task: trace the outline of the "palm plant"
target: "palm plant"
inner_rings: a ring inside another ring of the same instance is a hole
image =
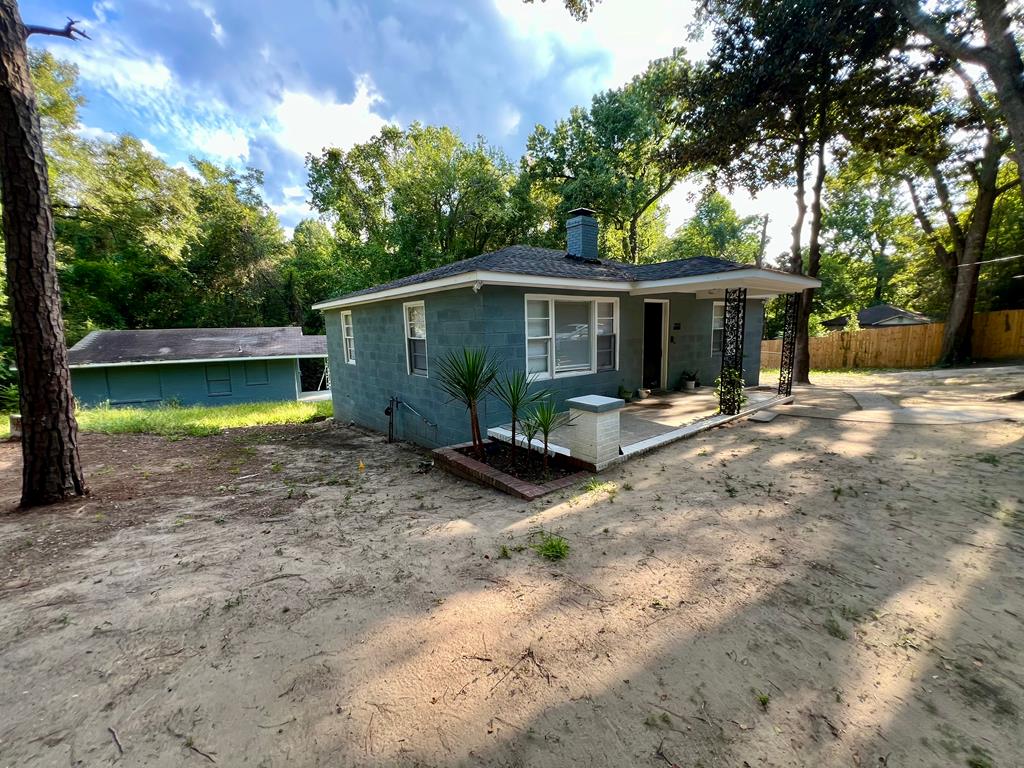
[[[511,438],[513,462],[514,464],[517,449],[516,434],[520,413],[529,405],[539,401],[548,396],[546,390],[531,391],[532,378],[523,369],[501,372],[495,379],[491,387],[492,394],[500,400],[511,412]]]
[[[544,474],[547,475],[548,469],[548,452],[550,435],[554,430],[571,423],[571,418],[568,412],[561,412],[556,409],[554,401],[549,398],[538,403],[530,416],[530,420],[536,423],[538,430],[542,436],[543,444],[543,464]]]
[[[530,458],[533,451],[533,443],[537,436],[540,430],[540,425],[531,413],[522,419],[521,425],[523,434],[527,445],[527,453],[526,457],[527,465],[527,469],[529,469],[530,463]]]
[[[460,351],[450,351],[437,365],[437,382],[441,389],[453,399],[464,404],[469,411],[473,446],[478,458],[483,458],[483,442],[480,430],[478,414],[478,403],[488,392],[497,374],[497,364],[488,350],[464,348]]]

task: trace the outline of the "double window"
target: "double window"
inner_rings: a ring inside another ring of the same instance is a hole
[[[351,311],[343,311],[341,314],[342,338],[343,342],[343,354],[345,363],[354,365],[356,361],[354,347],[354,338]]]
[[[526,352],[528,373],[541,377],[548,377],[593,373],[617,368],[618,300],[579,297],[526,295]]]
[[[409,373],[414,375],[427,376],[427,350],[425,310],[424,303],[421,301],[404,304],[407,361]]]
[[[723,302],[716,302],[713,304],[712,325],[712,346],[711,351],[712,355],[716,355],[721,354],[722,350],[724,334],[724,321],[725,307]]]

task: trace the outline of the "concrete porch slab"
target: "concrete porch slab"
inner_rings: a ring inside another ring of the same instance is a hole
[[[703,391],[662,393],[628,405],[620,411],[620,456],[595,468],[599,471],[629,458],[772,407],[793,402],[793,396],[783,397],[772,392],[751,388],[746,391],[748,401],[738,415],[716,415],[718,403],[713,391],[709,388]],[[569,456],[571,424],[552,432],[548,447],[549,453]],[[507,442],[511,440],[510,424],[488,429],[487,436]],[[516,443],[525,447],[527,443],[524,437],[517,433]],[[542,442],[534,439],[532,447],[539,451],[543,450]]]

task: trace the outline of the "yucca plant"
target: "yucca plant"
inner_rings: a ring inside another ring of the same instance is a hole
[[[474,450],[479,458],[483,459],[483,442],[479,426],[478,409],[479,401],[487,394],[495,379],[497,372],[497,365],[488,349],[470,349],[464,348],[460,351],[451,351],[436,365],[438,386],[453,399],[464,404],[469,412],[471,423],[471,433]]]
[[[524,417],[521,423],[522,431],[527,444],[527,450],[526,459],[527,469],[530,465],[530,459],[533,452],[533,443],[540,431],[540,425],[531,413]]]
[[[548,452],[550,436],[556,429],[571,423],[571,418],[568,412],[556,410],[554,401],[549,398],[538,403],[529,418],[536,423],[538,430],[542,437],[543,445],[543,463],[544,475],[548,474]]]
[[[491,387],[491,393],[503,403],[511,411],[511,434],[513,463],[514,465],[517,448],[516,435],[520,415],[526,407],[547,397],[549,393],[545,390],[530,391],[533,378],[527,374],[525,370],[519,369],[510,372],[506,371],[498,374]]]

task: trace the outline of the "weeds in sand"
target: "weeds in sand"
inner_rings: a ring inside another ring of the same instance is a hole
[[[766,713],[772,697],[768,694],[763,692],[757,692],[757,699],[758,703]]]
[[[834,501],[838,501],[838,500],[843,493],[842,487],[837,485],[832,488],[832,490]]]
[[[622,485],[622,489],[626,491],[632,491],[634,486],[630,483],[627,482]]]
[[[542,533],[540,541],[532,545],[533,550],[546,559],[553,561],[562,560],[568,556],[570,547],[567,541],[560,536],[548,533]]]
[[[824,626],[829,635],[840,640],[848,640],[848,634],[833,616],[829,616],[824,623]]]
[[[511,555],[509,548],[505,545],[501,545],[498,555],[498,559],[510,559]]]
[[[980,462],[988,464],[992,466],[998,466],[1000,463],[1000,457],[995,454],[989,453],[984,453],[976,456],[975,458]]]
[[[614,482],[606,481],[602,481],[596,477],[590,477],[581,487],[582,493],[587,493],[604,492],[613,493],[617,492],[618,487]]]
[[[108,434],[149,433],[171,437],[190,436],[206,436],[218,433],[225,429],[311,422],[329,417],[332,413],[330,400],[314,403],[284,402],[252,403],[209,407],[205,406],[174,407],[162,406],[153,408],[104,406],[78,409],[76,415],[80,429],[85,432],[99,432]]]

